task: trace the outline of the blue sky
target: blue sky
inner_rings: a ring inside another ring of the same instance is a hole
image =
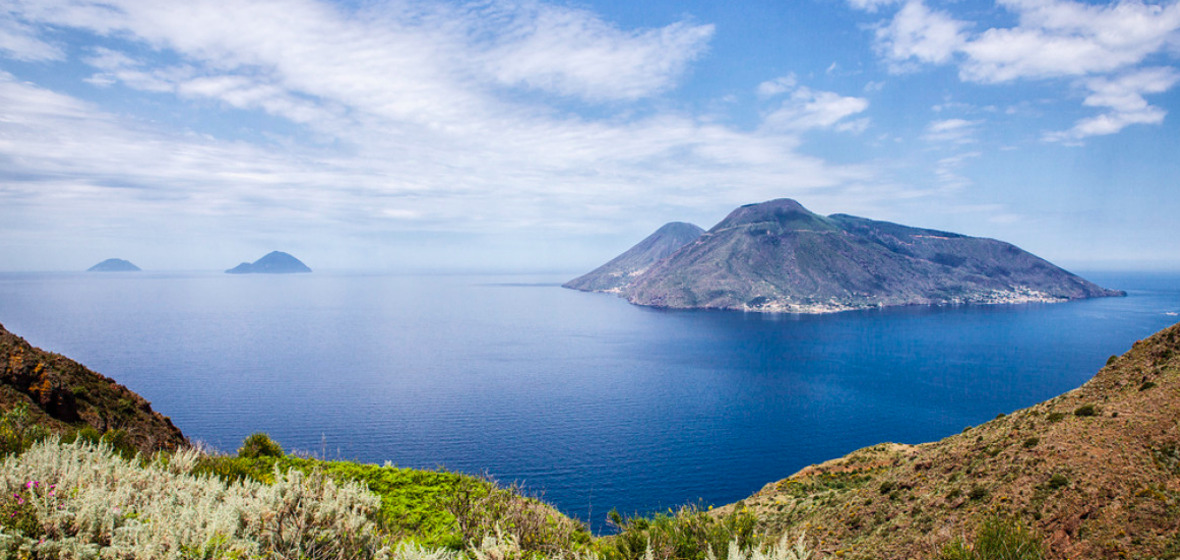
[[[667,221],[684,220],[709,228],[737,205],[788,196],[821,213],[846,213],[1009,241],[1071,269],[1180,269],[1180,132],[1176,112],[1180,79],[1180,2],[858,0],[617,2],[210,0],[0,0],[0,270],[77,270],[116,255],[148,269],[222,269],[281,248],[319,269],[439,270],[585,270],[617,254]]]

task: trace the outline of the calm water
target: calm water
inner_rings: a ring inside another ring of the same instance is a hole
[[[645,512],[699,500],[712,505],[735,501],[804,466],[882,441],[914,443],[933,440],[1074,388],[1135,341],[1180,319],[1180,275],[1088,274],[1091,280],[1130,292],[1129,297],[1046,305],[903,309],[818,316],[779,316],[725,312],[672,312],[635,307],[611,296],[559,289],[562,277],[349,275],[239,276],[220,274],[78,274],[0,274],[0,322],[35,345],[69,356],[141,393],[191,437],[231,452],[252,431],[267,431],[287,448],[370,462],[489,473],[502,481],[521,481],[564,511],[601,527],[606,511]]]

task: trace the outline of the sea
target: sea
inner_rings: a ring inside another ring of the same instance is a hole
[[[1086,278],[1129,295],[1056,304],[908,307],[819,315],[667,310],[634,306],[614,296],[561,289],[570,274],[422,275],[327,272],[293,275],[138,273],[0,273],[0,323],[36,346],[68,356],[140,393],[193,440],[232,454],[246,435],[264,431],[286,448],[320,457],[473,473],[520,485],[601,532],[609,509],[628,515],[735,502],[802,468],[880,442],[918,443],[936,440],[1073,389],[1138,340],[1180,320],[1180,273],[1085,273]]]

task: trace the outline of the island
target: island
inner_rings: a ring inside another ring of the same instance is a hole
[[[142,271],[139,267],[132,263],[126,260],[117,258],[109,258],[87,269],[88,272],[129,272]]]
[[[313,271],[297,258],[287,253],[279,251],[273,251],[252,263],[244,262],[235,267],[224,271],[230,274],[249,274],[253,273],[274,274],[297,273],[309,273]]]
[[[686,309],[724,309],[763,312],[823,313],[901,305],[939,305],[1056,302],[1095,297],[1122,296],[1124,292],[1102,288],[1009,243],[840,214],[822,216],[809,211],[794,199],[780,199],[739,207],[714,227],[631,276],[617,275],[623,280],[617,285],[584,281],[585,276],[567,283],[565,287],[618,294],[637,305]]]

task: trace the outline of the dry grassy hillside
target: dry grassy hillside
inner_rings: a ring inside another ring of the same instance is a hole
[[[160,449],[174,449],[186,442],[185,438],[169,419],[152,410],[149,402],[113,380],[95,372],[68,358],[33,347],[24,340],[0,327],[0,411],[8,411],[23,404],[28,405],[31,423],[61,434],[89,426],[101,434],[122,429],[128,443],[146,453]]]
[[[1180,323],[1136,343],[1128,353],[1113,359],[1083,386],[1051,400],[1005,416],[937,442],[913,446],[883,443],[804,470],[768,486],[746,500],[722,509],[751,508],[767,532],[805,534],[820,553],[839,558],[933,558],[949,541],[969,535],[988,517],[1000,515],[1028,525],[1044,538],[1049,558],[1144,558],[1161,559],[1180,558]]]

